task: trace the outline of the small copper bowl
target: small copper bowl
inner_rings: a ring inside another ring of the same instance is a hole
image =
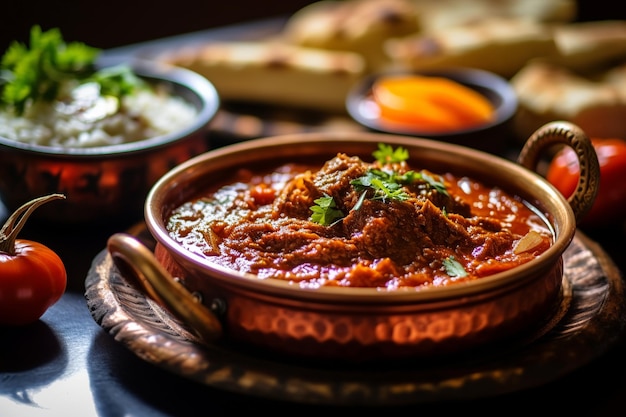
[[[53,147],[23,143],[0,137],[0,198],[10,212],[33,198],[52,193],[63,193],[68,198],[62,203],[41,207],[32,218],[64,224],[109,220],[120,218],[141,218],[146,195],[154,183],[169,170],[181,163],[208,150],[207,127],[217,113],[220,102],[216,89],[209,81],[194,72],[161,64],[139,61],[133,64],[133,71],[148,82],[164,84],[172,94],[180,96],[197,108],[198,114],[193,123],[182,130],[144,140],[115,145],[85,148]]]
[[[563,255],[574,236],[578,219],[589,209],[595,197],[599,176],[598,160],[588,138],[577,126],[560,122],[544,126],[530,138],[516,163],[479,151],[457,145],[410,137],[372,133],[324,133],[302,134],[254,140],[208,152],[175,168],[158,181],[146,198],[145,221],[157,243],[154,254],[129,234],[115,234],[109,239],[108,249],[118,267],[144,285],[149,294],[164,304],[209,343],[244,343],[289,356],[349,360],[429,357],[467,350],[493,342],[516,337],[550,321],[560,303],[563,287]],[[379,291],[373,288],[324,287],[310,291],[273,278],[265,279],[223,268],[186,250],[167,234],[166,221],[172,209],[217,181],[236,167],[272,165],[295,158],[326,161],[340,152],[368,158],[380,142],[409,149],[412,165],[440,172],[462,173],[521,196],[544,213],[554,231],[554,243],[543,255],[514,269],[466,283],[414,291]],[[583,169],[577,193],[567,200],[534,170],[544,149],[558,143],[564,143],[576,148]]]

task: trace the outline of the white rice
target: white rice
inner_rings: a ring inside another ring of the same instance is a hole
[[[105,146],[129,142],[133,142],[183,129],[192,123],[198,112],[194,106],[180,98],[159,90],[141,90],[129,96],[125,96],[121,101],[111,97],[105,98],[100,96],[94,86],[82,86],[79,93],[73,90],[71,99],[49,103],[39,103],[28,105],[23,115],[17,116],[12,110],[0,108],[0,136],[13,140],[26,143],[57,147],[86,147]]]

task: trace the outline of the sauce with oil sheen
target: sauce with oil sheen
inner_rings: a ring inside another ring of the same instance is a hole
[[[551,246],[554,236],[542,215],[519,197],[464,176],[418,170],[407,162],[389,164],[371,163],[341,153],[319,166],[287,164],[262,172],[240,169],[228,183],[218,184],[204,195],[182,204],[171,213],[167,227],[171,237],[188,250],[230,269],[255,274],[261,279],[271,278],[285,280],[305,288],[328,286],[378,288],[382,290],[417,289],[433,286],[444,286],[488,276],[510,269],[534,259]],[[401,186],[402,199],[380,198],[371,189],[355,186],[355,182],[379,170],[396,174],[418,173],[417,179]],[[316,200],[324,196],[331,197],[342,216],[329,225],[312,221],[312,208]]]

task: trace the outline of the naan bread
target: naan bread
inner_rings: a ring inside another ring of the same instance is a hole
[[[557,48],[550,28],[544,24],[532,20],[511,18],[492,18],[449,28],[387,41],[386,46],[389,56],[400,66],[417,70],[441,68],[457,66],[470,67],[487,70],[508,78],[521,69],[530,59],[540,56],[553,56],[557,54]]]
[[[253,102],[321,110],[328,112],[345,113],[345,101],[349,90],[365,73],[365,62],[361,56],[353,52],[329,51],[265,41],[251,42],[228,41],[210,43],[197,47],[174,51],[161,55],[157,60],[190,69],[204,76],[214,84],[222,100]]]
[[[350,0],[346,1],[330,0],[323,0],[311,4],[299,10],[288,19],[283,31],[283,36],[286,41],[297,45],[332,50],[352,51],[360,54],[365,58],[369,71],[374,71],[386,66],[389,60],[384,51],[383,44],[387,39],[409,35],[419,30],[418,19],[416,9],[410,0]]]
[[[493,18],[521,18],[541,22],[570,22],[576,19],[578,11],[578,6],[576,0],[445,0],[411,0],[417,10],[421,28],[425,31],[437,30]]]
[[[626,21],[618,20],[606,21],[598,21],[562,24],[554,27],[554,37],[558,51],[558,55],[549,61],[553,63],[580,72],[587,72],[605,69],[616,62],[626,60]]]
[[[548,122],[555,120],[565,120],[577,124],[590,136],[605,137],[626,137],[626,66],[616,68],[611,71],[592,78],[583,76],[568,69],[545,62],[537,61],[527,65],[510,80],[518,96],[519,107],[513,123],[516,132],[520,139],[524,140],[538,128]]]

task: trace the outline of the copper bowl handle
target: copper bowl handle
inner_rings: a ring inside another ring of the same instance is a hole
[[[562,121],[548,123],[536,130],[526,142],[518,157],[519,164],[533,171],[537,169],[541,157],[547,149],[558,144],[565,144],[573,149],[578,159],[580,170],[580,175],[576,189],[572,195],[566,197],[574,212],[577,225],[591,208],[598,192],[600,177],[600,168],[597,155],[590,139],[581,128],[571,123]]]
[[[135,280],[147,294],[151,298],[175,314],[180,320],[191,328],[202,341],[209,343],[213,342],[220,338],[223,332],[222,325],[217,316],[169,273],[158,261],[151,251],[134,236],[124,233],[116,233],[108,239],[107,248],[117,268],[128,277]]]

